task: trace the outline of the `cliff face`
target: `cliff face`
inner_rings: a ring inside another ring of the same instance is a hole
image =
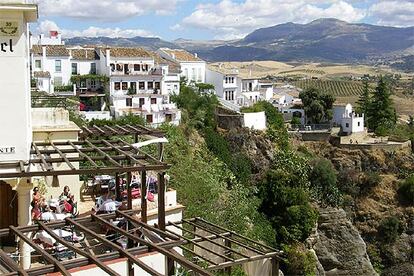
[[[333,164],[338,174],[338,185],[345,186],[343,209],[328,208],[319,210],[320,216],[316,232],[308,240],[310,247],[318,261],[315,269],[316,275],[378,275],[372,266],[379,271],[381,275],[414,275],[414,207],[400,204],[397,192],[400,181],[399,177],[414,172],[414,154],[408,151],[402,151],[391,153],[380,150],[351,150],[338,148],[326,142],[303,142],[292,139],[291,144],[300,151],[309,156],[328,158]],[[272,164],[274,154],[279,149],[261,133],[252,132],[248,130],[238,129],[225,134],[233,150],[245,153],[251,159],[255,181],[260,181],[261,177]],[[381,244],[381,238],[378,230],[381,222],[388,217],[396,217],[401,223],[403,228],[395,242],[388,244]],[[358,182],[365,173],[377,173],[381,178],[368,188]]]
[[[347,218],[344,210],[333,208],[325,208],[319,210],[320,215],[316,232],[308,239],[308,243],[315,252],[320,266],[318,270],[318,275],[378,275],[375,271],[368,257],[365,244],[358,231]]]

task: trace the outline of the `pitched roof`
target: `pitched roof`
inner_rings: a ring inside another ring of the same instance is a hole
[[[45,47],[46,49],[46,56],[51,56],[58,57],[69,56],[69,50],[63,45],[49,45],[45,46],[37,45],[33,45],[31,51],[34,55],[42,55],[43,51],[42,48]]]
[[[172,58],[178,61],[185,62],[198,61],[202,61],[201,59],[194,55],[184,50],[180,49],[175,49],[163,48],[160,50],[164,52],[167,54]]]
[[[37,71],[33,72],[35,78],[50,78],[50,72],[46,71]]]
[[[142,48],[125,48],[118,47],[114,48],[109,48],[111,57],[141,57],[150,58],[154,56],[148,51]]]
[[[99,57],[94,49],[72,49],[72,55],[73,59],[78,60],[99,60]]]

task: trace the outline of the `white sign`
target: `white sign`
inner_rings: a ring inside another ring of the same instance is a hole
[[[16,148],[14,147],[0,147],[0,154],[12,154],[16,153]]]

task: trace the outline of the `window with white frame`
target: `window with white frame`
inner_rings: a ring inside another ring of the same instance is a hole
[[[41,60],[35,60],[35,68],[40,69],[41,69],[42,65],[42,64]]]
[[[61,64],[61,60],[55,60],[55,72],[61,72],[62,69]]]
[[[225,100],[230,101],[234,101],[234,91],[225,91]]]
[[[62,86],[62,77],[54,77],[54,84],[55,88],[57,86]]]
[[[72,74],[73,75],[77,75],[78,73],[78,65],[77,63],[73,63],[71,64],[72,72],[71,70]]]
[[[90,72],[92,74],[96,74],[97,72],[97,70],[96,63],[91,63],[91,67]]]

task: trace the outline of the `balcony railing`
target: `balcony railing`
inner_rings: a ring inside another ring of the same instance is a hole
[[[60,107],[61,108],[67,108],[68,106],[66,97],[46,96],[33,96],[31,99],[31,104],[32,108],[43,108],[47,107],[56,108]]]

